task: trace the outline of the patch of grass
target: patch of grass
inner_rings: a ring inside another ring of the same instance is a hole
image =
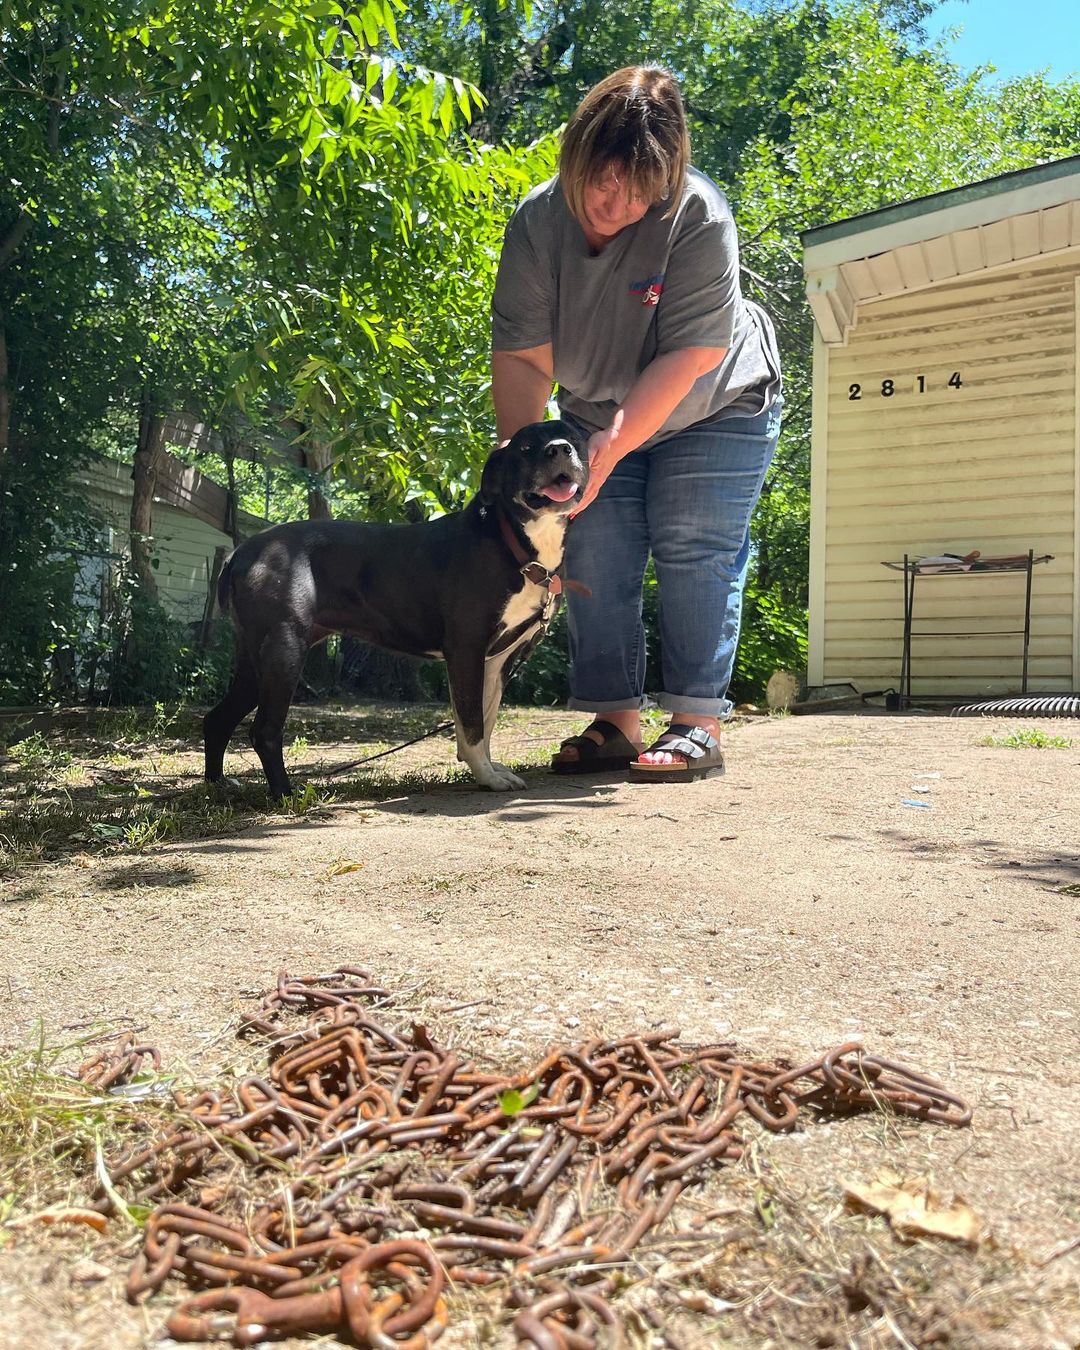
[[[9,747],[8,754],[26,776],[37,779],[52,775],[69,768],[72,763],[72,755],[60,747],[53,744],[40,732],[34,732]]]
[[[1036,749],[1051,748],[1069,749],[1073,743],[1071,738],[1050,734],[1037,727],[1016,729],[1001,737],[987,736],[976,743],[982,746],[1000,748],[1032,748]]]
[[[283,816],[317,819],[331,806],[380,801],[441,789],[477,791],[467,768],[440,763],[415,768],[408,755],[379,760],[329,779],[325,776],[347,745],[362,756],[409,739],[446,721],[446,709],[432,705],[294,708],[289,716],[296,733],[290,751],[308,747],[330,751],[317,768],[308,763],[296,791],[282,806],[270,802],[261,772],[252,759],[237,786],[224,789],[200,782],[200,712],[187,707],[158,704],[152,709],[100,709],[56,714],[42,731],[27,735],[28,723],[19,724],[22,761],[11,755],[0,778],[0,875],[17,876],[24,869],[72,854],[114,855],[148,853],[164,844],[225,835]],[[545,765],[564,727],[533,708],[505,708],[496,735],[496,754],[517,771],[527,773]],[[442,759],[453,740],[445,734],[416,753],[426,755],[429,747]],[[668,718],[659,710],[648,710],[645,726],[658,731]],[[152,743],[166,731],[171,739],[166,744]]]
[[[219,797],[203,783],[185,792],[172,794],[170,801],[158,801],[147,794],[120,797],[111,793],[103,798],[96,791],[78,794],[69,792],[57,797],[34,796],[6,815],[4,832],[0,834],[0,872],[11,877],[29,865],[44,862],[69,852],[104,854],[147,851],[177,838],[211,837],[231,831],[237,824],[237,804]],[[264,804],[265,793],[258,794]]]
[[[114,1154],[130,1131],[134,1130],[154,1106],[91,1089],[63,1067],[65,1060],[76,1066],[105,1034],[99,1028],[66,1043],[48,1043],[42,1030],[35,1044],[0,1050],[0,1220],[14,1218],[55,1204],[87,1204],[98,1150]],[[139,1075],[138,1082],[146,1081],[149,1076]]]
[[[179,729],[189,711],[184,703],[169,705],[162,702],[155,702],[151,708],[134,707],[122,709],[114,714],[109,727],[111,738],[120,745],[139,744],[160,741],[168,733],[179,734]]]
[[[321,792],[313,783],[307,783],[282,799],[278,809],[286,815],[306,816],[331,805],[335,800],[334,794]]]

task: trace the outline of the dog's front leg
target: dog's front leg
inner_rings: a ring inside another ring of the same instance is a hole
[[[492,695],[487,686],[489,681],[495,681],[494,706],[496,710],[501,692],[501,669],[490,670],[482,647],[466,652],[448,652],[446,656],[451,697],[457,734],[458,756],[468,766],[479,785],[497,791],[504,791],[525,787],[524,781],[501,765],[493,764],[490,758],[485,713],[491,706]]]

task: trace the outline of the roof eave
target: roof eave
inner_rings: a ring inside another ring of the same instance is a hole
[[[806,231],[801,236],[804,247],[804,266],[807,273],[882,253],[904,245],[921,243],[959,229],[971,228],[1072,201],[1080,197],[1080,156],[1076,156],[1006,175]]]

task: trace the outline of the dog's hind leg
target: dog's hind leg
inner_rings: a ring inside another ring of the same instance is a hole
[[[479,784],[492,790],[503,791],[525,787],[524,781],[503,766],[491,763],[488,747],[489,728],[488,717],[492,725],[502,692],[501,668],[491,669],[491,663],[485,662],[483,648],[478,648],[465,653],[446,653],[448,676],[457,734],[458,758],[466,764]]]
[[[238,650],[237,663],[231,684],[223,699],[205,717],[203,723],[205,765],[204,775],[208,782],[221,782],[224,777],[223,762],[230,738],[243,718],[258,704],[258,685],[257,674],[248,654],[241,645]]]
[[[285,769],[283,755],[283,734],[285,721],[303,666],[309,646],[307,638],[295,624],[280,624],[265,633],[259,647],[258,710],[251,729],[251,743],[262,764],[272,797],[279,799],[290,794],[291,784]]]

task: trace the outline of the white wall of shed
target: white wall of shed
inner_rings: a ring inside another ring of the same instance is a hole
[[[1074,410],[1074,431],[1075,447],[1074,470],[1074,556],[1072,689],[1080,692],[1080,270],[1074,280],[1075,389]]]
[[[859,305],[859,320],[844,348],[815,344],[812,474],[809,683],[852,683],[861,689],[889,687],[899,679],[902,631],[902,576],[881,566],[883,560],[941,552],[1052,553],[1055,561],[1034,571],[1029,686],[1033,691],[1064,691],[1080,683],[1080,561],[1076,544],[1080,527],[1080,376],[1077,368],[1080,249],[985,274],[975,274],[907,295]],[[915,638],[913,649],[913,692],[1000,695],[1019,688],[1021,638],[990,635],[1023,624],[1023,575],[919,578],[916,626],[978,630],[979,638]],[[864,397],[853,403],[847,394],[852,383],[860,383]],[[895,380],[894,397],[881,397],[881,381]],[[964,387],[950,390],[946,380],[959,369]],[[914,392],[919,373],[927,377],[927,394]]]
[[[812,410],[808,609],[808,636],[807,683],[811,686],[824,685],[825,635],[825,577],[828,465],[829,397],[829,365],[830,349],[815,324],[813,342]]]

